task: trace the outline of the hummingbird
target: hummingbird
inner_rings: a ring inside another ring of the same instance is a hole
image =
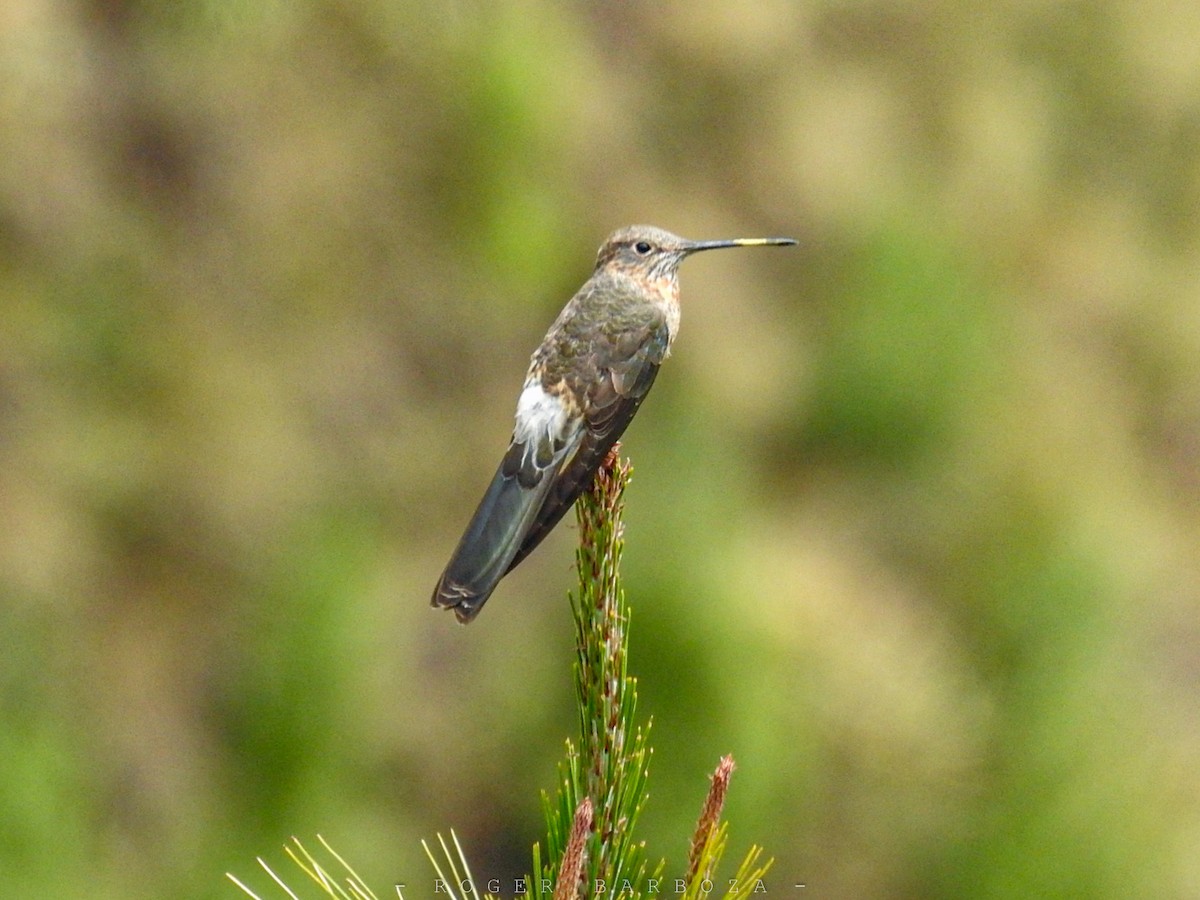
[[[680,324],[678,267],[690,254],[720,248],[797,244],[791,238],[768,238],[692,241],[653,226],[637,225],[616,230],[600,247],[593,273],[562,310],[533,355],[518,401],[510,444],[490,484],[435,589],[431,605],[452,609],[461,624],[473,620],[502,578],[534,550],[591,483],[600,463],[626,429],[654,382],[660,366],[668,356]]]

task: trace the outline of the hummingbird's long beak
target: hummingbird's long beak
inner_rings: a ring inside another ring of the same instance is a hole
[[[689,254],[707,250],[724,248],[758,246],[780,246],[797,245],[797,240],[789,238],[747,238],[743,239],[699,241],[687,241],[683,249]]]

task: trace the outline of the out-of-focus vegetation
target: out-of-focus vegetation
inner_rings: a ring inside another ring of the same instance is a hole
[[[624,573],[637,624],[630,660],[656,734],[646,839],[689,833],[698,785],[726,751],[741,765],[727,812],[740,840],[765,844],[782,897],[799,881],[825,897],[1197,897],[1200,883],[1200,7],[1190,0],[957,3],[483,3],[8,0],[0,11],[0,896],[230,897],[223,875],[296,835],[325,834],[372,885],[428,878],[418,839],[456,827],[477,874],[507,879],[525,870],[564,737],[571,733],[571,532],[565,527],[504,583],[478,622],[466,630],[428,608],[428,594],[504,447],[527,357],[612,227],[643,220],[695,237],[796,235],[800,251],[712,253],[685,265],[683,334],[624,446],[634,460]]]

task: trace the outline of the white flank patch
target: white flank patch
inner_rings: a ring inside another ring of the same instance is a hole
[[[568,412],[562,401],[557,397],[545,391],[538,380],[527,383],[520,396],[517,407],[514,437],[520,443],[532,448],[543,442],[557,439],[562,436],[568,420]]]

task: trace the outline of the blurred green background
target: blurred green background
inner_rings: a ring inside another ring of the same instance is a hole
[[[801,248],[702,255],[683,267],[684,326],[674,354],[624,444],[637,470],[628,498],[625,581],[634,611],[632,662],[656,746],[642,836],[678,870],[711,772],[722,753],[734,753],[732,856],[759,842],[776,857],[772,893],[828,897],[1200,897],[1200,7],[1192,0],[958,3],[670,3],[6,0],[0,21],[0,896],[233,897],[227,869],[267,892],[256,854],[283,868],[282,842],[322,832],[378,890],[433,894],[418,839],[456,827],[479,876],[513,877],[542,833],[539,799],[576,724],[570,683],[573,528],[562,528],[506,582],[470,629],[427,608],[430,590],[504,449],[527,357],[614,227],[647,221],[695,238],[791,234]]]

